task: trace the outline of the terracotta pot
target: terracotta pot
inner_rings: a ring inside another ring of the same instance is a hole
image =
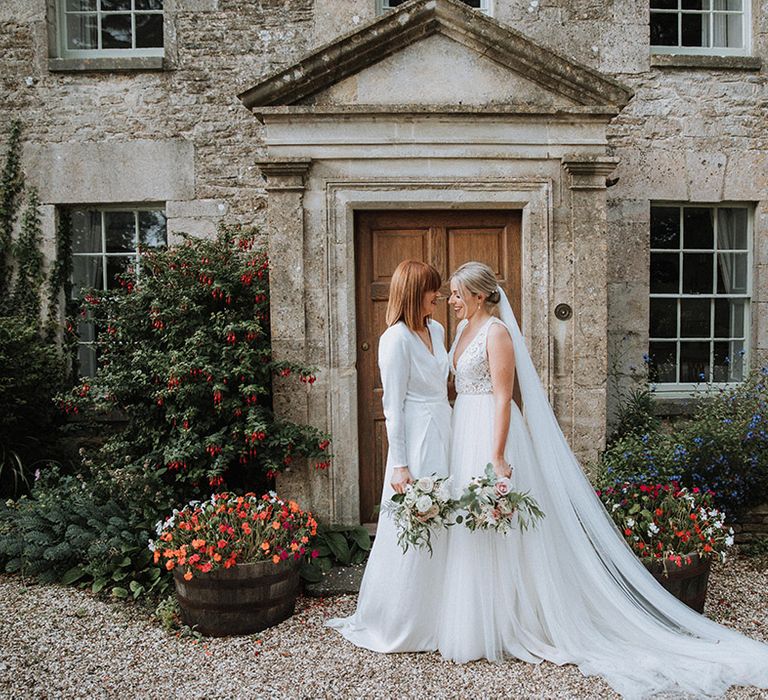
[[[206,574],[195,571],[192,580],[186,581],[183,577],[184,570],[174,569],[174,580],[184,622],[207,636],[219,637],[251,634],[279,623],[293,614],[300,585],[299,563],[292,560],[286,560],[277,564],[267,561],[250,564],[239,564],[229,569],[221,569]]]
[[[691,563],[686,564],[684,555],[680,568],[672,561],[666,560],[666,572],[663,561],[644,562],[646,567],[660,584],[669,592],[684,603],[699,613],[703,612],[706,597],[707,585],[711,567],[711,559],[700,559],[698,554],[690,555]]]

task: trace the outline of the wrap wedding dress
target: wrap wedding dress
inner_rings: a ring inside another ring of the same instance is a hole
[[[731,685],[752,685],[768,689],[768,647],[699,615],[666,592],[652,577],[625,542],[582,471],[559,428],[506,297],[501,289],[500,319],[491,318],[468,345],[455,366],[457,396],[452,419],[451,466],[454,488],[460,488],[472,477],[481,474],[490,458],[494,413],[491,381],[485,342],[491,324],[503,322],[512,337],[525,417],[513,402],[506,457],[513,468],[514,488],[532,493],[546,515],[535,529],[503,536],[488,532],[471,532],[457,525],[448,531],[446,574],[438,632],[438,648],[445,657],[460,662],[481,658],[498,660],[508,655],[533,663],[548,660],[558,664],[575,663],[585,675],[600,675],[625,698],[643,698],[666,690],[678,697],[720,695]],[[448,357],[453,364],[455,341]]]
[[[383,391],[383,404],[389,448],[381,504],[390,499],[394,492],[390,484],[394,467],[408,466],[414,479],[429,475],[447,476],[451,410],[446,388],[449,369],[442,325],[431,319],[428,324],[433,352],[402,322],[395,323],[382,334],[379,344],[379,362]],[[363,577],[356,612],[350,617],[329,620],[326,624],[335,628],[354,645],[381,652],[434,651],[437,646],[437,621],[445,572],[445,532],[432,537],[434,556],[411,548],[404,554],[396,541],[396,530],[391,518],[382,509],[374,543]]]

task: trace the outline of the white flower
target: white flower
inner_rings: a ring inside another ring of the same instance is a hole
[[[649,534],[649,537],[659,532],[659,530],[658,526],[654,523],[650,523],[649,526],[648,530]]]
[[[426,494],[418,497],[415,503],[416,508],[419,512],[424,513],[429,510],[433,503],[432,499]]]
[[[733,545],[734,543],[734,538],[732,535],[728,535],[725,539],[725,545],[729,547]]]
[[[626,521],[626,523],[627,527],[631,528],[634,527],[635,523],[634,519],[630,518],[629,517]]]
[[[431,493],[434,488],[435,482],[431,477],[424,477],[419,479],[416,483],[416,488],[426,494]]]
[[[612,507],[612,511],[614,511],[621,507],[619,503],[614,503]]]

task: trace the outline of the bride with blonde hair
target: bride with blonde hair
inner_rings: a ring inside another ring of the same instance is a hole
[[[593,490],[561,432],[504,291],[498,285],[493,271],[481,262],[470,262],[458,268],[451,278],[450,305],[460,322],[449,356],[457,392],[452,421],[450,471],[455,487],[461,488],[490,461],[497,476],[511,476],[515,489],[531,492],[546,515],[537,527],[524,533],[516,530],[504,536],[455,526],[447,532],[446,575],[438,623],[438,647],[442,655],[459,663],[481,658],[499,660],[508,655],[533,663],[576,664],[584,675],[599,675],[626,698],[641,698],[665,691],[703,696],[721,695],[731,684],[768,688],[768,646],[713,622],[677,600],[658,583],[631,550]],[[511,398],[515,377],[519,383],[524,415]]]

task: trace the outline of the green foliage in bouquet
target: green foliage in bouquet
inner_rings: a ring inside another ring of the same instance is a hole
[[[268,261],[264,253],[254,249],[254,231],[222,231],[215,240],[187,238],[183,244],[166,250],[141,251],[139,266],[118,279],[117,288],[103,292],[92,291],[85,294],[83,314],[96,325],[99,366],[96,377],[84,379],[72,392],[59,398],[65,412],[117,410],[128,420],[124,429],[105,443],[99,458],[106,463],[117,463],[161,475],[175,484],[181,502],[221,484],[263,487],[263,477],[271,478],[297,458],[316,459],[315,468],[327,468],[329,437],[314,427],[278,420],[272,412],[272,378],[294,375],[307,387],[316,380],[311,367],[272,360],[268,313]]]
[[[466,511],[456,517],[456,523],[463,523],[469,530],[493,530],[504,534],[514,528],[516,523],[524,532],[531,526],[535,526],[544,515],[535,499],[526,492],[519,492],[512,489],[510,479],[496,477],[492,463],[487,463],[484,477],[477,477],[471,480],[460,497],[457,507]]]

